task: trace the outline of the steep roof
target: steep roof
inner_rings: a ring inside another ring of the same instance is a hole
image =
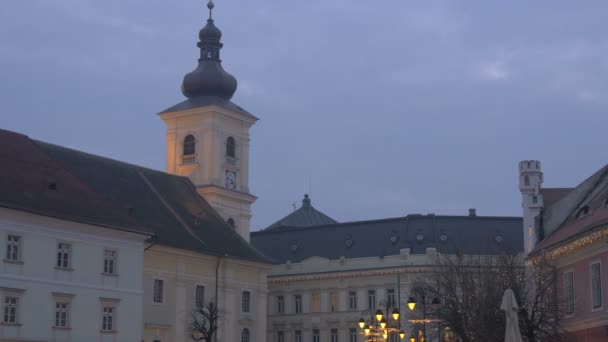
[[[574,188],[541,188],[540,191],[543,197],[544,206],[549,207],[567,195]]]
[[[128,214],[128,210],[118,205],[96,191],[68,170],[42,150],[34,142],[24,135],[0,129],[0,207],[23,211],[41,215],[139,233],[147,235],[153,235],[153,231]]]
[[[57,186],[53,196],[62,196],[62,201],[56,201],[54,197],[38,195],[32,190],[37,201],[28,201],[26,195],[18,196],[28,188],[16,184],[12,192],[0,192],[0,204],[19,210],[31,211],[68,220],[85,216],[88,223],[105,225],[109,222],[121,226],[136,226],[154,234],[155,243],[215,255],[223,255],[260,262],[268,262],[266,258],[240,237],[198,193],[188,178],[172,175],[166,173],[39,141],[33,141],[21,134],[19,139],[14,138],[15,133],[0,131],[0,155],[13,163],[21,164],[21,168],[0,168],[2,174],[10,180],[20,178],[19,172],[30,172],[29,181],[23,185],[41,183],[46,186],[47,179],[52,179]],[[47,170],[46,164],[53,165],[56,173],[66,177],[48,178],[44,172],[35,170]],[[81,193],[65,192],[76,184],[82,188]]]
[[[522,219],[518,217],[450,216],[438,216],[432,215],[416,215],[378,220],[351,222],[308,227],[291,227],[287,229],[265,230],[251,233],[252,244],[266,255],[272,258],[274,263],[299,262],[315,256],[331,259],[337,259],[341,257],[352,258],[398,255],[403,248],[410,248],[410,254],[424,254],[427,248],[436,248],[440,253],[495,254],[505,251],[523,252]]]
[[[608,166],[607,164],[570,191],[560,199],[545,209],[542,215],[542,228],[546,235],[545,239],[541,241],[536,245],[531,254],[535,254],[545,249],[550,249],[556,246],[582,236],[596,229],[604,227],[608,224]],[[583,210],[590,212],[582,216]]]
[[[292,228],[306,227],[338,223],[338,222],[315,208],[311,204],[311,200],[308,194],[305,194],[300,208],[292,213],[284,217],[263,230],[289,229]]]

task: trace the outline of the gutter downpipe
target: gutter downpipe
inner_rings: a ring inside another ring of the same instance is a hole
[[[219,311],[219,294],[218,290],[219,286],[219,270],[222,258],[225,256],[220,255],[218,258],[216,265],[216,279],[215,283],[216,305],[218,309],[218,313]],[[216,326],[216,333],[214,337],[215,342],[217,342],[217,338],[218,332]],[[217,321],[216,324],[217,326]]]

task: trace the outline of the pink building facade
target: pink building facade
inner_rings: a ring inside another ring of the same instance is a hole
[[[534,195],[544,202],[532,225],[523,229],[534,236],[535,246],[529,253],[530,260],[545,258],[557,267],[557,300],[562,318],[561,325],[568,342],[608,342],[608,167],[607,165],[574,188],[546,189],[538,187]],[[551,198],[543,199],[550,194]]]

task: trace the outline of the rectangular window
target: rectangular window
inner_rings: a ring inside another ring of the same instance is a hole
[[[66,302],[56,302],[55,305],[55,315],[54,326],[60,328],[69,328],[69,318],[70,303]]]
[[[395,290],[393,289],[387,289],[387,303],[389,307],[395,307],[396,305],[395,294]]]
[[[71,244],[62,242],[60,242],[57,246],[57,254],[56,267],[61,268],[70,268],[70,262]]]
[[[301,313],[302,311],[302,299],[301,295],[295,295],[294,298],[294,305],[295,313]]]
[[[19,297],[14,297],[6,296],[4,299],[3,322],[5,323],[14,324],[18,323],[18,309]]]
[[[199,285],[196,286],[195,295],[195,303],[196,307],[201,308],[205,307],[204,306],[205,288],[206,287]]]
[[[294,335],[294,342],[302,342],[302,334],[301,330],[295,330]]]
[[[104,251],[104,261],[103,272],[106,274],[116,274],[116,262],[117,252],[114,250],[107,249],[105,250]]]
[[[321,297],[320,293],[313,293],[312,296],[311,308],[311,312],[315,313],[319,313],[321,310]]]
[[[278,331],[277,334],[277,342],[284,342],[284,332],[282,331]]]
[[[153,292],[153,302],[156,303],[163,303],[163,301],[164,281],[160,279],[154,279]]]
[[[375,290],[368,290],[368,309],[375,309],[376,307],[376,299]]]
[[[114,331],[114,325],[115,307],[111,306],[105,306],[103,307],[102,320],[102,330],[105,331]]]
[[[357,310],[357,295],[356,291],[349,291],[349,310]]]
[[[242,294],[242,312],[246,313],[250,312],[250,300],[251,300],[249,291],[243,291]]]
[[[350,328],[349,331],[349,342],[357,342],[357,332],[356,328]]]
[[[284,296],[278,296],[277,299],[277,312],[281,314],[284,313]]]
[[[330,342],[338,342],[338,329],[331,329],[330,334]]]
[[[338,310],[338,305],[339,301],[338,292],[334,291],[330,292],[330,311],[333,312],[337,312]]]
[[[591,281],[592,299],[593,309],[598,308],[602,306],[601,280],[601,263],[596,263],[591,265]]]
[[[313,329],[312,336],[312,342],[320,342],[320,331],[317,329]]]
[[[20,261],[21,259],[21,236],[9,234],[7,237],[6,258],[7,260],[14,261]]]
[[[564,292],[565,304],[566,308],[565,309],[566,314],[574,314],[574,293],[573,272],[565,272],[564,275],[564,288],[565,294]]]

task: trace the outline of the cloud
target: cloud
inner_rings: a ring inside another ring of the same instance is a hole
[[[505,62],[501,61],[482,62],[478,67],[478,75],[483,79],[493,81],[503,81],[509,79],[512,73],[507,66]]]

